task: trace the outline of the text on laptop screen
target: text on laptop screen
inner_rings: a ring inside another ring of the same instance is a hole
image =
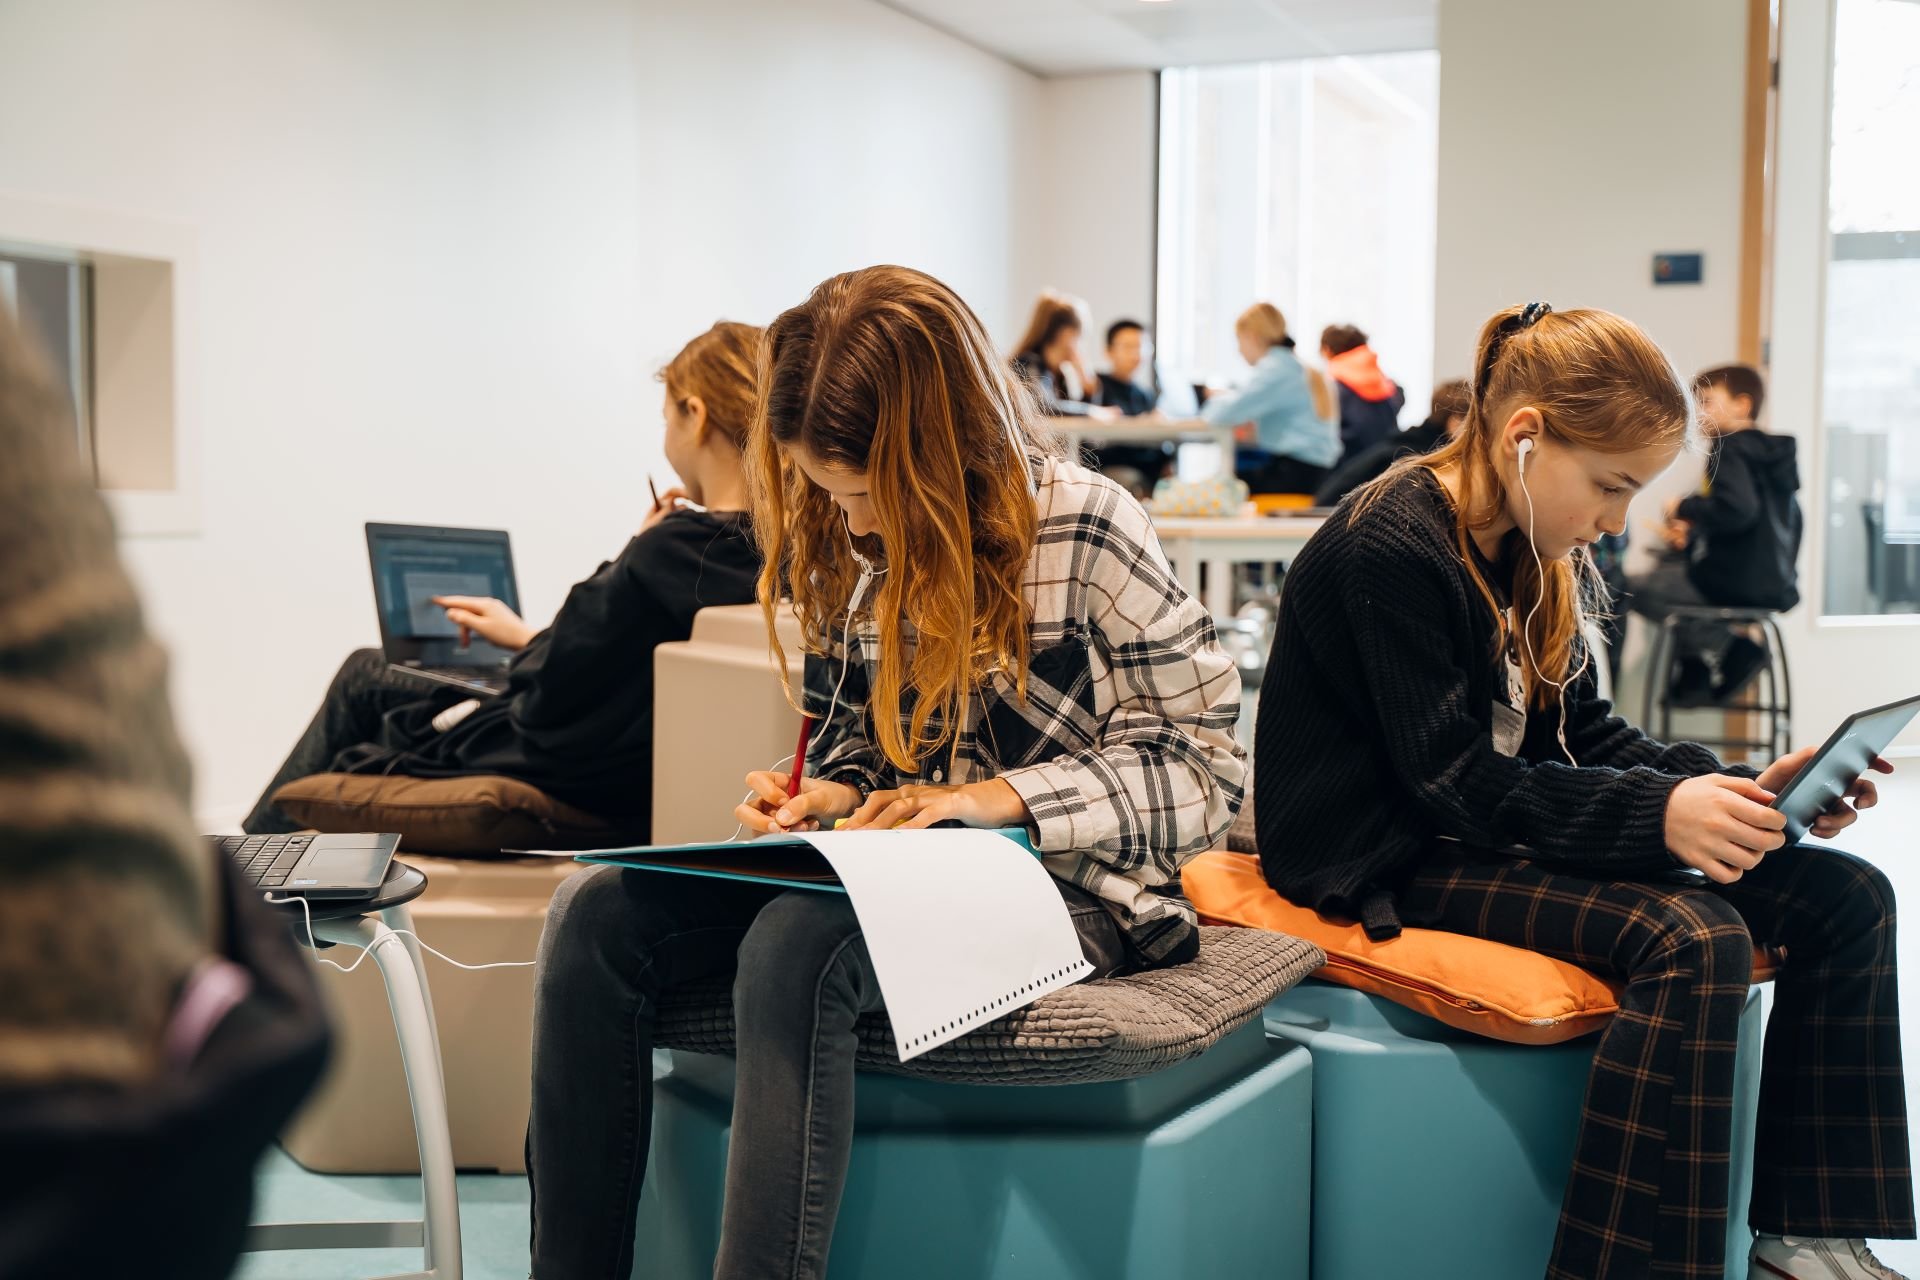
[[[455,595],[498,598],[518,612],[520,606],[514,588],[507,545],[501,541],[439,537],[386,536],[375,541],[373,554],[377,601],[386,634],[396,637],[457,640],[458,628],[447,619],[445,607],[432,603],[435,597]],[[475,649],[485,644],[475,638]]]

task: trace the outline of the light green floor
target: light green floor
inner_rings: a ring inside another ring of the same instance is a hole
[[[259,1201],[254,1212],[255,1221],[370,1220],[417,1218],[420,1212],[419,1185],[415,1177],[320,1175],[305,1170],[277,1148],[263,1161],[258,1182]],[[465,1276],[468,1280],[524,1280],[528,1273],[528,1187],[525,1177],[469,1173],[458,1177]],[[376,1249],[284,1252],[246,1255],[236,1275],[244,1280],[357,1280],[419,1269],[420,1250]]]

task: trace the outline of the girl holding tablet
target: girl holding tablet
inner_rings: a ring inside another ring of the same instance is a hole
[[[1756,774],[1691,743],[1659,744],[1618,718],[1598,695],[1582,628],[1597,595],[1586,546],[1624,528],[1629,499],[1674,460],[1694,425],[1689,393],[1666,357],[1634,324],[1600,311],[1555,312],[1540,303],[1499,313],[1482,330],[1466,428],[1437,452],[1408,460],[1346,501],[1291,568],[1259,711],[1256,796],[1260,853],[1267,879],[1293,901],[1360,918],[1374,937],[1391,937],[1403,923],[1467,933],[1543,952],[1623,981],[1621,1011],[1600,1036],[1549,1277],[1723,1276],[1735,1046],[1755,941],[1786,948],[1766,1044],[1752,1206],[1754,1276],[1887,1280],[1863,1238],[1911,1238],[1915,1231],[1894,962],[1895,903],[1887,877],[1865,861],[1820,845],[1782,849],[1784,816],[1767,805],[1812,754],[1798,751]],[[1856,816],[1844,801],[1815,824],[1814,835],[1832,836]],[[1861,778],[1849,795],[1857,808],[1874,803],[1873,782]]]

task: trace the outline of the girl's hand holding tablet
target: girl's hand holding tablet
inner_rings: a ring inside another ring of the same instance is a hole
[[[1784,845],[1785,815],[1769,807],[1774,795],[1755,781],[1721,774],[1711,774],[1685,779],[1670,794],[1665,815],[1665,842],[1675,859],[1721,884],[1733,884],[1748,870],[1758,866],[1765,854]]]
[[[1853,782],[1842,799],[1835,802],[1813,824],[1810,835],[1822,839],[1829,839],[1858,819],[1858,811],[1876,806],[1878,797],[1876,784],[1864,774]],[[1758,781],[1761,787],[1776,794],[1782,792],[1813,758],[1818,748],[1809,746],[1780,757],[1762,773]],[[1890,775],[1895,769],[1886,759],[1876,756],[1869,765],[1871,771]]]

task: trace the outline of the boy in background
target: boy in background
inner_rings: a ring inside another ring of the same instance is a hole
[[[1765,431],[1756,424],[1766,396],[1762,376],[1748,365],[1728,364],[1704,371],[1694,382],[1698,412],[1713,449],[1700,493],[1669,503],[1661,535],[1667,546],[1650,572],[1628,582],[1632,611],[1657,622],[1681,606],[1738,607],[1785,611],[1798,604],[1797,559],[1803,530],[1795,438]],[[1686,628],[1679,637],[1682,657],[1670,693],[1675,705],[1721,703],[1738,693],[1765,663],[1764,649],[1743,634],[1724,639],[1713,630]]]
[[[1383,373],[1365,332],[1353,325],[1339,324],[1326,327],[1321,336],[1321,355],[1328,374],[1337,387],[1342,454],[1339,462],[1349,461],[1376,445],[1393,437],[1398,430],[1398,415],[1405,403],[1404,391]]]
[[[1158,396],[1154,390],[1136,380],[1146,359],[1146,335],[1143,323],[1123,317],[1109,326],[1106,335],[1106,353],[1111,371],[1098,373],[1094,402],[1117,410],[1122,417],[1142,417],[1156,412]],[[1174,445],[1159,443],[1128,444],[1109,442],[1100,447],[1096,455],[1096,467],[1127,486],[1138,497],[1149,496],[1157,481],[1172,469]]]

